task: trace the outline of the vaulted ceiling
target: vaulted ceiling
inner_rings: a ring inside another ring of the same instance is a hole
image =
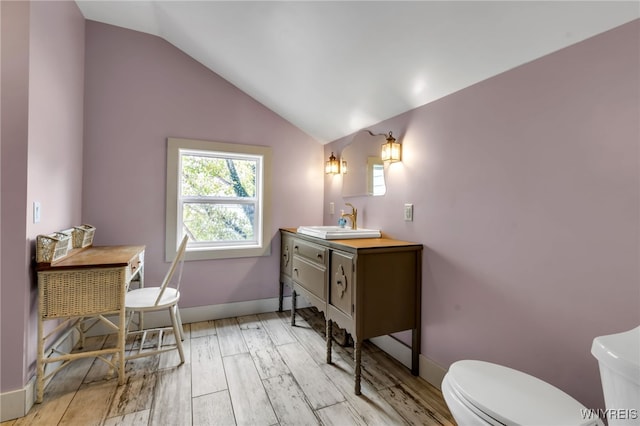
[[[159,36],[183,51],[322,143],[326,143],[454,92],[512,68],[640,17],[639,1],[280,1],[112,1],[76,0],[85,18]]]

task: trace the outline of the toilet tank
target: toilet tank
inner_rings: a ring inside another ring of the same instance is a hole
[[[593,342],[591,352],[598,361],[606,408],[603,416],[607,418],[609,426],[620,425],[640,425],[640,326],[629,331],[605,336],[596,337]]]

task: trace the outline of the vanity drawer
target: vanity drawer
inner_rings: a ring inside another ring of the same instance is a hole
[[[293,254],[302,257],[311,262],[317,264],[321,265],[326,266],[327,254],[328,251],[327,248],[308,242],[296,239],[293,242]]]
[[[353,305],[354,284],[353,275],[353,256],[343,252],[333,251],[331,254],[331,278],[329,293],[329,304],[335,307],[350,317],[353,313],[352,309]]]
[[[295,283],[296,283],[307,290],[314,295],[324,301],[326,300],[325,292],[326,274],[326,268],[324,267],[308,261],[303,258],[298,256],[294,256],[292,267],[292,277]]]

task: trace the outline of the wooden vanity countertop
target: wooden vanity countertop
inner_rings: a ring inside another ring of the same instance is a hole
[[[422,247],[422,244],[418,243],[392,239],[383,236],[379,238],[366,238],[344,239],[333,239],[327,240],[297,233],[297,228],[281,228],[281,230],[294,234],[297,236],[310,239],[312,241],[321,241],[330,244],[334,244],[349,247],[355,249],[365,249],[389,247],[397,247],[418,246]]]

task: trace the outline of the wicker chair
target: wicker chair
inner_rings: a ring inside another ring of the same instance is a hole
[[[179,354],[182,365],[185,361],[182,343],[184,339],[183,328],[177,304],[180,298],[179,290],[181,279],[188,236],[184,236],[171,266],[160,287],[145,287],[132,290],[126,293],[125,302],[127,321],[127,337],[135,336],[134,345],[129,355],[125,356],[127,360],[133,359],[178,349]],[[171,322],[171,327],[145,328],[133,331],[129,330],[132,318],[135,313],[142,314],[149,312],[168,310]],[[165,337],[167,331],[172,332],[176,343],[166,344]],[[148,339],[153,340],[153,344],[149,345]]]

